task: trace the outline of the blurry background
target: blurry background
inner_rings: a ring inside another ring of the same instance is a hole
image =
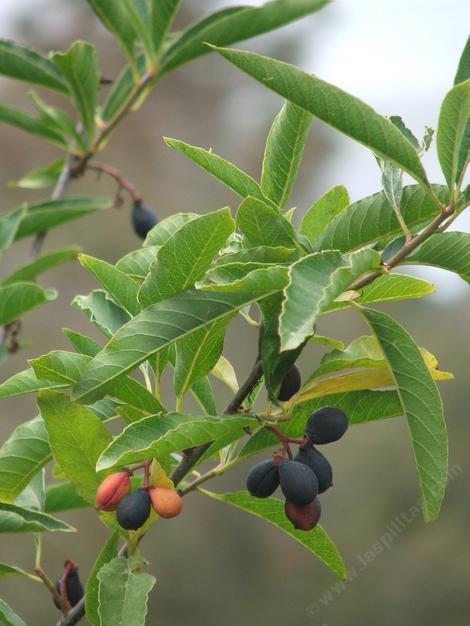
[[[385,307],[406,326],[418,342],[438,356],[442,368],[454,371],[457,379],[442,386],[450,434],[450,467],[457,466],[438,521],[426,526],[419,517],[404,517],[418,500],[417,482],[405,421],[401,419],[355,428],[340,442],[328,447],[327,454],[334,466],[335,487],[323,497],[323,524],[337,543],[351,571],[351,581],[342,583],[300,546],[265,523],[242,512],[193,494],[186,498],[183,516],[157,525],[143,543],[158,583],[150,602],[148,624],[161,626],[258,624],[262,626],[339,626],[364,625],[463,626],[470,619],[470,510],[468,452],[470,429],[468,404],[469,288],[451,274],[425,271],[440,289],[430,299]],[[451,85],[470,22],[470,5],[465,0],[394,2],[339,0],[322,11],[285,29],[248,42],[244,47],[295,63],[362,98],[384,114],[400,114],[419,137],[426,124],[436,127],[440,102]],[[238,202],[219,184],[162,143],[163,134],[210,148],[258,177],[266,133],[282,101],[216,56],[207,56],[179,70],[163,81],[141,111],[125,121],[101,158],[124,171],[162,218],[178,211],[204,212]],[[98,46],[103,74],[114,77],[123,61],[119,49],[82,0],[0,0],[0,35],[46,50],[66,48],[74,38],[90,39]],[[379,173],[374,158],[363,148],[320,123],[314,122],[292,204],[298,207],[297,220],[317,197],[335,184],[345,184],[353,200],[379,190]],[[90,323],[69,303],[76,293],[88,293],[95,285],[78,264],[70,264],[47,274],[41,284],[58,287],[60,299],[26,316],[23,335],[33,343],[2,367],[2,379],[26,367],[25,359],[67,345],[59,330],[63,326],[94,334]],[[129,226],[128,205],[54,230],[47,239],[47,250],[78,243],[88,253],[113,262],[140,244]],[[0,188],[1,212],[46,194],[8,188],[6,183],[57,157],[55,149],[8,126],[0,127]],[[92,511],[63,515],[80,530],[79,536],[45,536],[45,567],[52,577],[59,573],[65,557],[77,560],[85,578],[107,534]],[[25,580],[0,579],[0,595],[16,609],[29,626],[54,625],[56,613],[45,590]],[[228,333],[225,353],[235,365],[241,380],[254,357],[254,330],[236,320]],[[35,415],[34,399],[21,397],[0,403],[0,440],[4,440],[17,425]],[[32,566],[32,537],[24,536],[0,537],[0,560],[27,568]],[[367,330],[353,313],[326,317],[318,331],[348,341]],[[89,174],[69,190],[72,195],[113,194],[114,184]],[[28,108],[27,92],[21,83],[0,80],[1,102]],[[180,26],[221,5],[234,2],[184,2]],[[209,485],[217,491],[243,489],[246,465]],[[29,245],[20,243],[2,260],[1,275],[22,262]],[[433,182],[443,182],[433,147],[424,160]],[[307,377],[322,354],[312,347],[301,359],[301,369]],[[216,388],[222,407],[228,395],[221,386]],[[469,228],[464,217],[456,228]]]

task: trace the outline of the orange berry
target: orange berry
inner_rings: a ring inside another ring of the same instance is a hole
[[[159,487],[151,487],[149,493],[154,511],[161,517],[165,519],[168,519],[179,515],[182,509],[183,502],[181,497],[176,490]]]

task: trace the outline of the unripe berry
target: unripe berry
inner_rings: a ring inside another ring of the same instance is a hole
[[[247,489],[251,495],[260,498],[266,498],[273,494],[279,485],[279,466],[271,460],[267,460],[259,463],[252,468],[247,477]]]
[[[342,437],[348,428],[348,418],[342,410],[336,407],[322,407],[314,412],[308,419],[305,429],[305,433],[314,444],[326,444],[336,441]]]
[[[132,215],[132,222],[135,232],[141,239],[145,239],[148,233],[158,222],[158,220],[153,210],[145,206],[140,202],[136,202],[133,204]]]
[[[127,530],[136,530],[143,526],[147,520],[150,514],[151,505],[149,495],[147,491],[143,489],[139,489],[123,498],[119,503],[116,510],[116,518],[120,526]]]
[[[330,464],[324,455],[312,446],[308,446],[300,449],[294,459],[296,461],[302,463],[310,468],[315,474],[318,480],[320,494],[326,491],[332,484],[332,469]]]
[[[318,523],[321,516],[321,507],[319,499],[316,498],[308,504],[303,506],[299,506],[289,501],[286,501],[285,506],[285,512],[286,516],[292,523],[297,530],[308,531],[314,528]]]
[[[130,492],[131,485],[129,473],[125,471],[121,471],[109,475],[101,483],[96,493],[96,507],[105,511],[114,511],[121,500],[125,496]]]
[[[302,463],[290,460],[284,460],[279,467],[279,474],[281,489],[286,499],[299,506],[304,506],[314,499],[318,493],[319,487],[317,477],[311,469]]]
[[[84,596],[84,589],[78,573],[78,567],[71,561],[66,561],[64,567],[64,571],[55,582],[55,587],[58,593],[61,594],[61,581],[64,576],[66,577],[65,585],[65,589],[67,597],[65,598],[73,608]],[[54,600],[54,604],[60,609],[60,607]]]
[[[183,504],[182,498],[175,489],[171,489],[159,487],[151,487],[149,491],[152,506],[155,512],[162,518],[167,519],[172,518],[180,514]]]
[[[299,390],[301,386],[301,377],[300,372],[296,365],[293,365],[289,371],[288,371],[283,380],[279,391],[278,398],[281,401],[287,401],[293,397]]]

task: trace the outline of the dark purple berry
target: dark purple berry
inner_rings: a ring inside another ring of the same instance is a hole
[[[251,495],[260,498],[266,498],[273,494],[279,485],[279,466],[271,460],[267,460],[259,463],[252,468],[247,477],[247,489]]]
[[[279,467],[279,476],[281,489],[286,499],[295,504],[300,506],[304,506],[313,500],[318,493],[318,479],[312,470],[304,464],[291,460],[284,460]]]
[[[299,506],[289,501],[286,501],[285,506],[285,512],[286,516],[292,523],[297,530],[308,531],[314,528],[318,523],[321,516],[321,507],[319,499],[315,498],[313,501],[303,506]]]
[[[136,202],[133,204],[132,215],[132,222],[135,232],[141,239],[145,239],[148,233],[158,222],[158,220],[153,210],[145,206],[140,202]]]
[[[299,390],[301,386],[301,377],[300,372],[296,365],[293,365],[284,377],[283,381],[282,381],[278,396],[278,400],[285,402],[292,398]]]
[[[59,576],[55,583],[55,587],[58,593],[61,594],[61,581],[64,576],[66,577],[65,588],[67,597],[65,598],[73,608],[84,596],[84,589],[79,576],[77,566],[71,561],[66,561],[64,571],[61,576]],[[57,608],[61,608],[54,599],[54,603]]]
[[[308,419],[305,429],[305,433],[314,444],[326,444],[336,441],[342,437],[348,428],[348,419],[345,413],[340,409],[336,407],[322,407],[314,412]]]
[[[332,484],[332,469],[330,464],[324,455],[312,446],[308,446],[300,449],[294,458],[295,461],[302,463],[310,468],[315,474],[318,480],[319,488],[318,493],[320,494],[326,491]]]
[[[116,517],[118,522],[121,527],[127,530],[136,530],[143,526],[150,514],[151,504],[149,495],[146,490],[140,489],[123,498],[116,507]]]

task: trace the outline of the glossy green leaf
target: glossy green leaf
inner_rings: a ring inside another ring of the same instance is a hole
[[[207,377],[203,377],[191,385],[191,392],[203,411],[209,415],[217,415],[217,409],[211,385]]]
[[[281,313],[279,319],[279,333],[281,345],[281,351],[294,349],[301,345],[304,340],[314,334],[314,326],[321,312],[342,293],[356,279],[367,272],[376,268],[380,265],[380,255],[375,251],[368,248],[345,257],[338,252],[332,251],[309,255],[294,263],[289,269],[289,282],[284,291],[284,296]]]
[[[42,255],[33,261],[24,265],[8,276],[2,283],[4,286],[21,281],[31,281],[44,272],[63,263],[75,260],[81,248],[75,247],[59,250]]]
[[[142,45],[149,59],[153,59],[155,55],[154,52],[153,38],[151,30],[150,17],[146,0],[138,2],[134,0],[121,0],[121,4],[124,11],[127,15],[129,23],[131,24],[136,34],[137,38]]]
[[[236,50],[216,48],[219,53],[240,69],[283,97],[369,148],[376,154],[396,164],[425,186],[429,186],[425,172],[416,151],[391,122],[362,101],[339,88],[326,82],[291,65],[250,52]]]
[[[149,307],[120,329],[112,339],[90,364],[76,385],[73,396],[81,402],[86,402],[96,400],[103,396],[106,384],[121,374],[128,372],[156,353],[193,332],[206,327],[215,321],[232,316],[234,312],[259,299],[249,294],[213,294],[195,290],[188,290]]]
[[[107,541],[97,558],[90,573],[87,583],[85,598],[86,619],[94,626],[101,626],[101,619],[98,610],[99,604],[99,600],[98,596],[100,583],[98,577],[99,573],[103,566],[107,564],[118,556],[119,539],[119,535],[116,531]],[[114,622],[117,624],[120,622]]]
[[[20,223],[24,216],[25,211],[20,209],[6,215],[0,219],[0,254],[12,244],[14,240]]]
[[[93,339],[85,335],[73,330],[67,328],[63,328],[62,331],[77,352],[85,355],[91,357],[93,357],[104,347]]]
[[[149,231],[143,245],[144,247],[149,246],[159,247],[166,243],[170,238],[188,222],[200,217],[197,213],[181,212],[169,216],[161,221]]]
[[[217,259],[212,266],[214,269],[220,266],[235,263],[283,263],[294,258],[296,251],[293,247],[288,248],[280,246],[275,247],[267,246],[254,246],[256,247],[242,248],[241,250],[224,254]]]
[[[18,426],[0,448],[0,500],[12,503],[28,484],[36,473],[44,467],[51,457],[47,433],[41,418],[37,417]]]
[[[18,567],[12,566],[5,563],[0,563],[0,577],[11,576],[18,576],[31,577],[30,573],[25,571]],[[1,612],[0,615],[1,617]]]
[[[82,310],[94,325],[108,338],[112,336],[118,329],[129,321],[130,316],[123,308],[116,304],[104,290],[95,290],[86,296],[79,295],[74,298],[72,305]]]
[[[204,415],[200,416],[175,413],[146,417],[139,421],[129,425],[125,430],[112,441],[102,454],[97,464],[97,470],[105,470],[116,466],[137,463],[148,458],[163,456],[212,441],[223,438],[232,433],[240,436],[244,434],[243,428],[257,423],[253,417],[244,415],[216,417]]]
[[[388,236],[401,233],[400,225],[383,192],[380,192],[362,199],[350,205],[332,220],[314,244],[314,250],[323,250],[336,249],[344,252],[354,250]],[[421,187],[413,185],[404,188],[401,210],[404,219],[409,228],[422,224],[436,216],[439,211],[433,202]],[[449,195],[448,188],[441,186],[433,185],[434,192],[441,202],[447,202]]]
[[[237,213],[236,220],[238,227],[245,237],[249,247],[262,246],[276,247],[279,246],[289,248],[298,247],[296,239],[295,230],[288,220],[275,209],[262,200],[249,195],[240,205]]]
[[[0,533],[44,532],[73,532],[75,529],[64,522],[52,517],[47,514],[29,509],[16,505],[10,503],[0,502]]]
[[[267,139],[264,156],[261,183],[261,190],[264,196],[270,200],[281,209],[285,206],[297,176],[301,161],[312,117],[309,113],[288,102],[283,105],[280,112],[276,117],[271,128]]]
[[[459,61],[459,63],[455,78],[454,79],[454,85],[464,82],[470,78],[470,36],[469,36]]]
[[[76,488],[79,495],[92,504],[94,503],[96,491],[100,483],[100,479],[95,471],[96,463],[101,453],[109,444],[112,439],[111,435],[101,421],[89,408],[72,404],[66,396],[52,391],[41,391],[38,396],[38,404],[48,433],[51,450],[56,461],[67,478]]]
[[[135,32],[121,3],[114,0],[87,0],[88,3],[105,26],[115,36],[122,46],[128,56],[132,59],[134,56],[134,44],[136,37]]]
[[[85,144],[83,138],[83,132],[77,131],[76,121],[65,111],[59,108],[46,103],[36,92],[30,91],[28,95],[33,104],[40,116],[41,121],[47,125],[52,130],[62,135],[66,138],[68,146],[72,151],[85,150]]]
[[[415,253],[405,259],[402,264],[420,264],[434,266],[454,272],[469,284],[470,282],[470,234],[463,232],[448,232],[433,235],[420,246]]]
[[[61,148],[67,149],[68,143],[64,135],[51,128],[45,121],[26,112],[3,105],[0,105],[0,121],[42,138],[47,140]]]
[[[15,181],[10,181],[7,186],[28,189],[42,189],[50,187],[56,184],[64,165],[64,159],[60,158],[51,163],[47,166],[34,169],[20,179]]]
[[[99,599],[98,612],[102,626],[125,624],[127,626],[142,626],[145,622],[148,595],[155,584],[156,580],[153,576],[139,572],[144,562],[140,557],[132,557],[128,559],[122,557],[118,557],[103,565],[97,575],[99,582]]]
[[[67,387],[69,383],[47,380],[38,378],[32,369],[28,369],[18,373],[9,378],[0,384],[0,398],[4,398],[11,397],[28,393],[32,393],[47,388],[54,388],[54,389]]]
[[[88,138],[89,146],[93,141],[95,130],[95,119],[97,96],[99,84],[99,72],[97,64],[96,49],[92,44],[84,41],[77,41],[64,53],[56,53],[51,57],[55,63],[62,71],[67,80],[73,101],[79,112],[82,124]]]
[[[0,617],[4,626],[26,626],[25,622],[0,598]]]
[[[440,112],[436,140],[439,161],[449,187],[453,189],[455,184],[459,185],[470,156],[470,79],[454,86],[448,93],[443,101]]]
[[[120,259],[115,265],[116,269],[130,276],[131,278],[140,282],[144,279],[150,271],[151,265],[155,261],[158,249],[158,246],[147,246],[131,252]]]
[[[134,281],[125,274],[110,264],[101,260],[87,255],[81,254],[79,257],[80,264],[91,272],[116,302],[120,305],[131,315],[136,315],[140,308],[137,298],[138,287]]]
[[[92,198],[71,198],[53,201],[48,201],[41,203],[28,206],[18,228],[15,239],[19,239],[40,233],[67,222],[73,220],[80,218],[97,211],[107,209],[111,204],[109,198],[99,197]]]
[[[151,28],[154,48],[156,52],[160,52],[165,40],[166,36],[175,16],[177,15],[181,0],[151,0],[150,7],[150,12]]]
[[[243,198],[250,196],[263,199],[263,195],[257,182],[250,176],[238,168],[238,167],[209,150],[189,145],[182,141],[165,137],[165,142],[168,146],[176,149],[229,188]]]
[[[52,289],[44,290],[34,283],[20,282],[8,286],[0,287],[0,324],[5,325],[20,317],[25,313],[40,305],[53,300],[57,297],[56,291]]]
[[[204,280],[198,283],[198,288],[209,291],[240,293],[257,293],[261,294],[276,290],[280,290],[287,286],[288,280],[288,267],[269,264],[245,263],[234,263],[223,266],[219,266],[210,271],[205,275]]]
[[[33,83],[62,93],[67,94],[68,88],[61,71],[47,58],[35,50],[12,41],[3,39],[0,42],[0,74],[18,80],[25,81],[30,84]]]
[[[234,367],[230,362],[225,356],[221,355],[215,365],[211,370],[211,374],[226,384],[231,390],[234,394],[238,392],[239,386],[236,373]]]
[[[219,494],[205,490],[201,492],[212,498],[239,508],[268,522],[289,535],[316,556],[340,578],[346,578],[347,572],[343,561],[335,545],[320,525],[309,532],[295,530],[290,521],[286,518],[284,510],[284,502],[271,497],[263,499],[256,498],[243,491],[232,493]]]
[[[106,123],[113,119],[115,115],[119,112],[135,88],[138,77],[144,74],[147,63],[145,53],[139,53],[134,65],[126,65],[118,75],[110,88],[107,96],[104,102],[101,113],[101,119]],[[136,66],[137,72],[134,71]]]
[[[49,486],[46,491],[45,508],[45,512],[50,514],[65,511],[89,507],[89,503],[80,496],[78,494],[75,488],[72,484],[67,482]]]
[[[301,222],[300,228],[300,232],[308,238],[311,243],[314,243],[323,232],[330,222],[340,213],[349,206],[349,195],[347,190],[342,184],[334,187],[321,196],[307,211]]]
[[[18,496],[15,500],[15,504],[23,507],[40,511],[45,511],[45,470],[44,468],[35,474],[27,485]]]
[[[274,0],[259,7],[249,6],[241,6],[227,7],[204,18],[187,28],[163,56],[160,70],[160,74],[164,74],[177,67],[197,57],[210,52],[206,44],[226,45],[250,38],[273,30],[318,10],[327,4],[328,0]]]
[[[362,313],[378,340],[391,370],[409,427],[423,499],[422,504],[425,521],[431,521],[437,517],[444,494],[447,479],[448,453],[447,435],[443,412],[442,402],[436,385],[417,346],[409,335],[399,324],[386,314],[369,309],[360,309]]]

